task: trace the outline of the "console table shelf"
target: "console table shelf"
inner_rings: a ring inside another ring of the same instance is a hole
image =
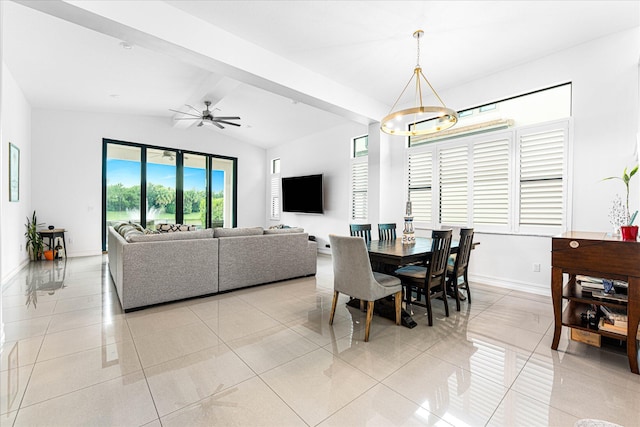
[[[638,347],[636,339],[640,320],[640,242],[623,241],[615,237],[608,236],[604,233],[568,232],[552,239],[552,277],[551,284],[555,323],[552,349],[557,350],[563,325],[569,327],[626,342],[627,354],[631,371],[636,374],[640,374],[638,366]],[[581,315],[592,305],[626,309],[628,321],[627,335],[590,327],[582,321]],[[627,301],[608,301],[583,294],[582,287],[576,280],[577,274],[624,281],[628,283]],[[568,281],[564,283],[564,274],[568,274]]]

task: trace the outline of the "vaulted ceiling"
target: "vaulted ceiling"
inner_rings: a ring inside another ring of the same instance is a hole
[[[211,127],[202,131],[224,132],[235,138],[266,148],[352,120],[365,124],[378,120],[386,113],[409,78],[416,63],[416,45],[411,33],[417,29],[424,29],[420,62],[431,83],[441,91],[600,37],[640,25],[640,2],[632,1],[167,1],[82,1],[70,3],[56,0],[37,1],[3,2],[4,60],[33,107],[38,108],[159,116],[171,122],[175,116],[169,109],[187,110],[186,103],[201,109],[205,99],[213,101],[219,115],[241,116],[242,127],[221,130]],[[469,106],[449,106],[459,110]]]

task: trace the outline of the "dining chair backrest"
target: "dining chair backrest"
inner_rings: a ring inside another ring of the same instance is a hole
[[[453,271],[456,277],[463,275],[468,266],[471,251],[473,244],[474,228],[462,228],[460,231],[460,235],[459,239],[458,250],[454,264]]]
[[[372,285],[375,281],[371,266],[367,249],[364,240],[357,236],[349,237],[345,236],[329,235],[332,254],[332,258],[334,274],[334,290],[366,301],[375,300],[371,294]]]
[[[378,228],[379,240],[395,240],[396,238],[396,224],[394,223],[389,223],[385,224],[378,224]]]
[[[350,236],[355,236],[362,237],[367,243],[371,241],[371,224],[350,224]]]
[[[450,254],[452,235],[452,230],[434,230],[432,233],[432,242],[431,255],[427,257],[428,261],[427,268],[427,273],[425,278],[429,287],[437,285],[441,285],[444,287],[446,281],[447,267],[447,261]]]

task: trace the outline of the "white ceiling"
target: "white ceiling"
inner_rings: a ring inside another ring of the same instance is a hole
[[[188,34],[192,29],[177,18],[182,12],[207,24],[212,31],[221,30],[271,53],[276,61],[300,66],[289,79],[312,80],[316,74],[339,85],[353,89],[355,93],[389,108],[410,76],[416,61],[416,44],[411,35],[417,28],[425,31],[421,49],[421,64],[426,75],[439,92],[446,89],[609,34],[640,25],[640,1],[217,1],[126,2],[129,7],[166,8],[168,4],[176,14],[175,33]],[[341,109],[331,108],[330,102],[311,102],[318,96],[284,88],[276,76],[273,81],[224,77],[200,62],[186,60],[162,43],[137,44],[129,51],[119,45],[128,35],[110,22],[99,27],[74,13],[74,23],[40,12],[52,6],[38,1],[26,2],[35,9],[10,2],[3,2],[4,60],[33,107],[158,116],[173,120],[169,108],[186,110],[185,103],[201,108],[203,99],[212,99],[222,115],[240,115],[243,127],[222,130],[210,127],[201,131],[222,132],[241,140],[266,148],[326,129],[358,116],[363,123],[380,119],[363,110],[339,117]],[[247,75],[262,69],[240,48],[233,54],[247,63]],[[213,36],[209,45],[216,50],[221,39]],[[337,86],[327,86],[327,96],[334,95]],[[103,7],[117,8],[119,1]]]

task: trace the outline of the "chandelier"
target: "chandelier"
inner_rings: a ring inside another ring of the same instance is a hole
[[[382,119],[381,124],[381,130],[385,133],[392,135],[409,136],[418,136],[436,133],[450,128],[456,124],[458,120],[458,116],[457,112],[446,107],[444,103],[433,87],[424,75],[420,66],[420,39],[424,34],[423,30],[418,30],[413,33],[413,37],[417,40],[417,64],[408,82],[391,108],[389,114]],[[392,112],[402,97],[415,77],[415,97],[416,107]],[[442,106],[424,106],[422,92],[422,80],[424,80]]]

